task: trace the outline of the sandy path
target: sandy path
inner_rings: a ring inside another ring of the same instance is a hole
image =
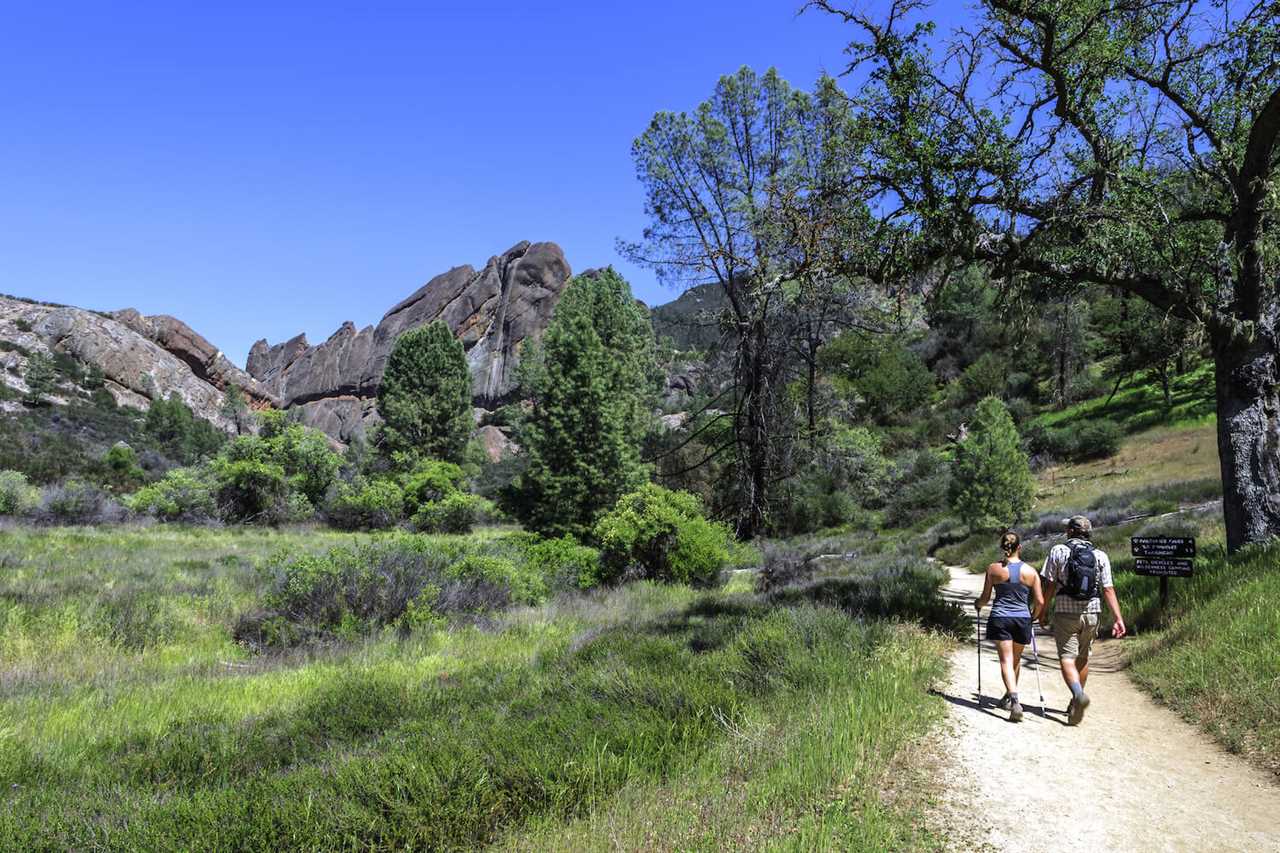
[[[1056,648],[1049,634],[1037,632],[1047,716],[1040,716],[1031,648],[1027,648],[1019,692],[1026,714],[1021,724],[1007,723],[1007,713],[993,707],[1003,691],[995,648],[986,641],[984,623],[981,662],[985,706],[978,706],[976,637],[955,652],[947,691],[949,736],[940,740],[951,753],[942,761],[947,783],[941,806],[947,826],[954,827],[956,849],[1064,851],[1280,851],[1280,787],[1267,775],[1228,753],[1170,711],[1151,702],[1118,667],[1117,641],[1095,643],[1087,691],[1093,701],[1080,727],[1067,727],[1065,710],[1070,696],[1056,668]],[[972,613],[972,601],[981,591],[982,577],[954,568],[945,594]]]

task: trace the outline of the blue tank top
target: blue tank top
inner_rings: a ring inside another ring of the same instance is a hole
[[[1008,567],[1010,579],[994,585],[994,601],[991,613],[992,617],[1030,617],[1029,600],[1030,587],[1022,584],[1020,580],[1023,562],[1011,562]]]

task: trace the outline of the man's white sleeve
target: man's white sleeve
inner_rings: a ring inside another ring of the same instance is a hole
[[[1061,569],[1066,557],[1070,553],[1069,549],[1062,545],[1054,545],[1045,561],[1041,575],[1044,582],[1057,582],[1059,578]]]
[[[1099,550],[1097,551],[1099,567],[1099,583],[1102,588],[1112,588],[1114,585],[1111,565],[1108,555],[1104,552]]]

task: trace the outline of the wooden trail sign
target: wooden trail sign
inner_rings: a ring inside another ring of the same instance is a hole
[[[1163,577],[1192,577],[1196,552],[1196,540],[1191,537],[1132,537],[1131,542],[1131,552],[1135,559],[1135,572],[1140,575]]]
[[[1159,577],[1161,608],[1167,608],[1169,594],[1168,581],[1169,577],[1192,577],[1196,550],[1196,540],[1192,537],[1154,536],[1156,537],[1131,537],[1131,552],[1135,561],[1135,574]]]

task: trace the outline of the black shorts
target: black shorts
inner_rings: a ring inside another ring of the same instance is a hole
[[[987,638],[993,641],[1004,640],[1011,640],[1016,643],[1024,645],[1030,644],[1032,640],[1032,621],[1029,616],[1025,617],[991,616],[988,621],[987,628]]]

